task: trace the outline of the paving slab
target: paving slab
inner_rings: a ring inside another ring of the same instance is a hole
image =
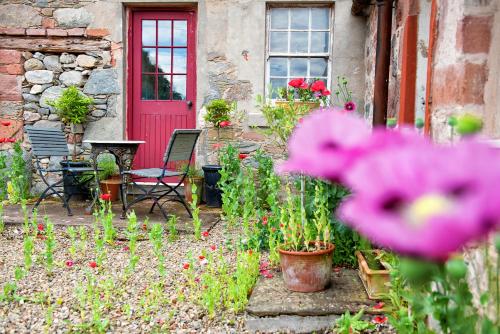
[[[46,215],[53,224],[58,225],[92,225],[94,218],[91,214],[87,214],[85,209],[89,206],[89,201],[71,201],[70,206],[73,212],[73,216],[67,216],[67,211],[62,206],[61,202],[54,200],[46,200],[39,205],[38,210],[38,217],[43,217]],[[174,214],[178,217],[177,230],[182,233],[192,233],[193,229],[192,219],[188,215],[186,210],[181,204],[174,202],[165,203],[166,212],[170,214]],[[137,204],[133,207],[139,222],[143,222],[147,218],[150,223],[166,223],[165,219],[158,209],[156,208],[152,214],[148,213],[153,202],[145,201]],[[200,208],[200,218],[202,221],[202,228],[209,231],[220,219],[220,209],[209,208],[203,205]],[[20,205],[5,205],[3,219],[6,224],[22,224],[24,220],[22,209]],[[121,204],[118,202],[112,204],[112,209],[114,214],[113,223],[115,227],[125,227],[128,221],[120,219],[121,209]],[[31,209],[34,203],[27,203],[28,211],[30,218],[32,214]]]
[[[305,317],[301,316],[282,315],[275,317],[257,317],[249,316],[246,320],[246,328],[249,332],[254,333],[320,333],[332,328],[339,317],[339,315],[318,316],[309,316]]]
[[[332,281],[329,288],[321,292],[309,293],[292,292],[285,288],[281,273],[276,273],[273,278],[260,278],[253,291],[246,310],[251,316],[266,317],[272,317],[285,315],[302,316],[317,316],[340,315],[348,311],[352,314],[357,313],[360,309],[364,308],[366,314],[378,314],[382,311],[372,308],[377,302],[369,299],[359,278],[356,270],[342,268],[339,272],[332,271]]]

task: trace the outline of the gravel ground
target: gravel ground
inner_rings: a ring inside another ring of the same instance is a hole
[[[56,265],[52,275],[48,276],[44,265],[43,252],[45,247],[43,239],[35,239],[34,265],[26,276],[17,283],[18,287],[17,295],[21,296],[24,300],[0,302],[0,333],[60,333],[90,331],[74,326],[83,323],[77,296],[78,285],[86,281],[86,272],[92,272],[103,284],[107,279],[112,287],[109,302],[110,307],[104,315],[111,323],[108,331],[116,333],[140,333],[161,332],[190,333],[244,333],[244,315],[234,315],[228,312],[209,319],[201,308],[190,298],[184,274],[183,265],[187,260],[189,250],[195,258],[204,251],[211,251],[210,246],[222,247],[224,240],[222,224],[217,224],[210,232],[209,236],[200,241],[194,241],[192,235],[180,235],[179,239],[165,244],[167,277],[162,279],[158,272],[156,259],[148,240],[139,241],[137,254],[141,257],[134,273],[128,280],[124,281],[125,268],[130,260],[125,241],[113,246],[106,246],[107,256],[103,266],[93,269],[88,264],[96,259],[93,250],[93,242],[88,241],[87,251],[78,253],[75,258],[71,258],[68,251],[71,242],[65,232],[65,227],[55,227],[57,245],[55,253]],[[7,282],[14,282],[15,266],[23,267],[23,237],[22,226],[8,226],[0,237],[0,288]],[[163,282],[157,309],[148,309],[147,305],[153,305],[154,294],[148,293],[148,288],[159,282]],[[88,323],[92,317],[90,309],[82,316]],[[234,253],[224,250],[226,258],[234,257]],[[51,313],[53,321],[50,327],[47,323]],[[88,227],[89,239],[92,240],[92,230]],[[65,263],[69,260],[74,262],[70,268]],[[106,300],[107,296],[101,293],[101,300]]]

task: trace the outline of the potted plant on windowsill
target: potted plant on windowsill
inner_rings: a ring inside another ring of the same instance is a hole
[[[231,126],[230,118],[232,110],[235,110],[235,103],[231,104],[221,98],[210,102],[206,107],[207,112],[205,116],[205,121],[209,122],[216,130],[216,140],[215,149],[217,164],[206,165],[202,166],[204,174],[205,197],[207,206],[220,208],[222,205],[222,200],[220,188],[218,187],[218,183],[221,177],[220,172],[221,168],[219,158],[219,151],[221,147],[220,134],[221,129]]]
[[[323,187],[317,185],[315,191],[314,208],[314,217],[311,222],[306,219],[305,209],[297,195],[292,195],[288,185],[287,190],[287,200],[281,209],[280,222],[280,228],[284,238],[284,242],[278,249],[280,256],[281,267],[286,288],[292,291],[303,292],[314,292],[323,290],[328,287],[331,279],[333,251],[335,247],[330,238],[330,214]]]
[[[303,78],[297,78],[290,81],[287,88],[281,88],[278,92],[279,99],[274,103],[278,106],[285,108],[290,108],[301,114],[306,114],[312,110],[319,108],[321,104],[325,106],[329,104],[329,97],[331,93],[326,87],[324,80],[313,80],[310,84]]]
[[[183,172],[187,170],[187,174],[184,180],[184,192],[185,198],[187,203],[191,203],[193,198],[192,185],[195,184],[196,186],[197,204],[201,203],[200,202],[202,197],[203,181],[204,181],[203,172],[194,166],[185,164],[180,167]]]
[[[91,167],[90,161],[79,161],[78,157],[77,144],[81,142],[83,130],[83,124],[87,121],[87,117],[90,112],[90,107],[93,103],[93,99],[85,95],[74,86],[70,86],[64,90],[58,99],[47,101],[48,105],[54,108],[63,123],[71,125],[71,132],[73,149],[71,161],[65,160],[60,162],[61,166],[66,167]],[[78,179],[67,172],[63,172],[64,185],[65,193],[70,196],[74,194],[88,193],[88,189],[84,189]]]
[[[99,170],[98,174],[99,178],[100,190],[102,194],[110,194],[110,201],[117,201],[119,197],[121,181],[118,165],[116,164],[115,159],[110,153],[106,155],[102,155],[98,161],[97,165]]]

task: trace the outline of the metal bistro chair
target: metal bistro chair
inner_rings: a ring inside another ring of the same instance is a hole
[[[42,200],[51,195],[57,195],[63,202],[63,206],[68,210],[68,217],[73,215],[68,203],[70,198],[63,189],[59,190],[56,188],[64,188],[64,178],[52,184],[48,182],[44,173],[65,173],[74,179],[83,173],[94,172],[93,167],[77,167],[43,168],[40,164],[40,159],[44,158],[48,158],[52,156],[61,156],[67,158],[70,154],[64,133],[59,129],[36,127],[25,127],[27,134],[32,146],[32,153],[35,158],[36,169],[42,180],[48,186],[38,199],[33,208],[33,211],[38,207]]]
[[[180,195],[177,189],[183,182],[187,175],[187,171],[174,171],[166,169],[168,164],[175,161],[186,161],[190,162],[193,154],[196,143],[202,130],[190,129],[175,129],[171,137],[164,155],[163,161],[164,163],[162,168],[153,168],[124,171],[123,173],[127,182],[122,189],[122,199],[124,202],[124,208],[121,219],[125,218],[126,212],[134,205],[147,199],[152,199],[154,202],[150,210],[151,214],[157,204],[165,218],[168,218],[163,206],[168,200],[160,204],[161,199],[173,193],[175,197],[169,200],[180,202],[186,209],[191,218],[192,214],[183,196]],[[140,190],[143,193],[128,204],[125,202],[128,194],[128,184],[129,180],[133,184],[135,188]],[[156,183],[151,188],[147,189],[136,182],[141,179],[156,179]],[[165,177],[179,176],[179,181],[174,187],[163,181]],[[164,190],[158,188],[162,186],[167,188]]]

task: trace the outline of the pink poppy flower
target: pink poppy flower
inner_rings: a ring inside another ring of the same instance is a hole
[[[317,80],[310,87],[313,92],[321,92],[325,90],[326,88],[326,86],[324,82],[325,81]]]
[[[72,267],[74,263],[72,262],[74,261],[69,260],[65,262],[66,266],[68,267]]]
[[[201,281],[199,277],[197,277],[193,280],[197,283],[199,283]]]
[[[125,246],[121,249],[123,249],[123,251],[128,251],[131,249],[127,246]]]
[[[348,101],[350,102],[345,103],[344,108],[345,111],[351,112],[355,112],[357,110],[357,106],[356,105],[353,101]]]
[[[210,248],[213,252],[214,251],[216,250],[216,246],[215,245],[211,245]]]
[[[405,145],[388,147],[362,159],[346,175],[347,183],[355,190],[355,194],[342,204],[340,212],[344,222],[357,230],[376,244],[406,255],[441,261],[445,260],[454,252],[459,250],[470,241],[481,239],[489,232],[500,226],[500,207],[497,202],[500,197],[500,157],[498,151],[479,143],[464,141],[453,147],[438,146],[430,144],[419,146]]]
[[[229,121],[223,121],[219,123],[219,127],[222,128],[227,127],[231,125],[231,122]]]
[[[202,236],[204,237],[208,237],[209,236],[209,232],[208,231],[204,231],[203,233],[202,231]]]
[[[287,84],[290,86],[296,88],[298,88],[303,85],[305,81],[304,78],[297,78],[292,80]]]
[[[264,226],[268,224],[268,217],[266,216],[265,215],[262,219],[262,225],[264,225]]]

